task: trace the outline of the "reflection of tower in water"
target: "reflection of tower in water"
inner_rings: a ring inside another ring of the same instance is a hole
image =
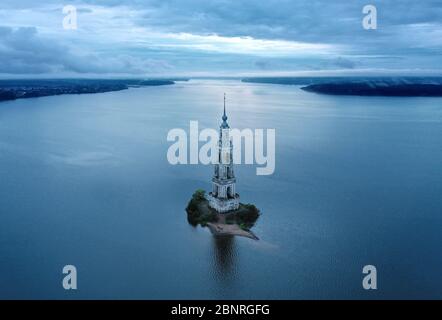
[[[236,251],[235,240],[233,236],[214,236],[213,239],[214,248],[213,249],[214,256],[213,257],[214,266],[213,271],[215,280],[220,281],[223,285],[227,285],[231,280],[234,280],[236,273]]]

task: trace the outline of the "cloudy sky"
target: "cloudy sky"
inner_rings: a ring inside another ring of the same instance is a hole
[[[442,0],[436,0],[351,0],[143,0],[68,0],[62,1],[2,0],[0,4],[0,74],[1,78],[16,77],[38,77],[199,76],[367,74],[442,74]],[[377,30],[365,30],[362,25],[363,16],[362,7],[372,3],[377,9]],[[77,10],[77,30],[63,29],[64,5],[73,5]]]

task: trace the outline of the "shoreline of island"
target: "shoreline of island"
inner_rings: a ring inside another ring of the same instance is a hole
[[[186,208],[188,222],[193,226],[201,225],[203,227],[208,227],[211,232],[214,236],[241,236],[256,240],[260,239],[250,230],[256,223],[260,216],[260,211],[252,204],[246,204],[240,203],[238,209],[222,213],[218,212],[210,206],[205,194],[204,190],[198,189],[194,193]]]
[[[250,230],[246,230],[242,229],[236,224],[228,224],[216,222],[214,223],[208,222],[207,226],[213,235],[218,236],[239,236],[249,238],[255,240],[259,240],[259,238]]]

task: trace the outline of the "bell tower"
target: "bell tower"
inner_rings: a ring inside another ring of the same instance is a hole
[[[218,162],[214,167],[214,174],[212,180],[212,191],[207,196],[210,206],[220,213],[231,211],[239,208],[239,194],[236,193],[236,187],[235,189],[236,180],[233,167],[233,146],[230,134],[230,128],[227,122],[226,109],[226,97],[224,93],[224,110],[222,118],[222,123],[220,127],[220,131],[218,143]]]

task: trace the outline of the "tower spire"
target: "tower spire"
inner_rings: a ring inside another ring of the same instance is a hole
[[[229,127],[227,123],[226,108],[226,95],[224,92],[224,109],[222,119],[223,121],[222,126],[223,128],[227,128]]]

